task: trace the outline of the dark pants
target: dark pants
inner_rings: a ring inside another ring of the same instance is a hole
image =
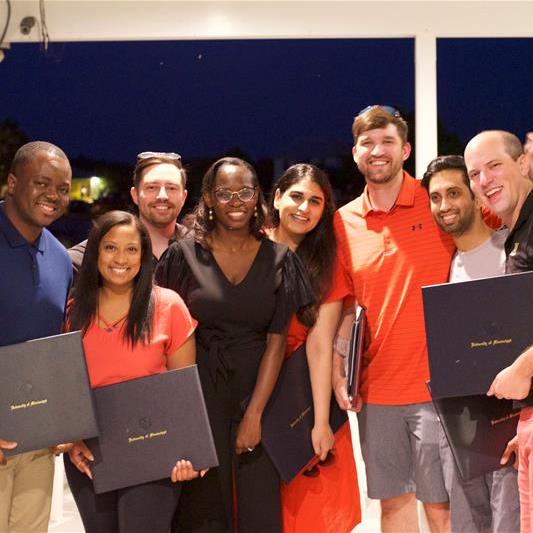
[[[281,503],[278,472],[260,445],[253,451],[237,456],[234,451],[237,427],[242,417],[242,409],[239,401],[235,400],[241,392],[234,389],[240,384],[231,379],[227,382],[219,380],[216,388],[205,372],[205,368],[199,367],[206,402],[220,466],[212,469],[201,479],[197,479],[185,484],[172,531],[182,533],[224,533],[236,530],[240,533],[281,533]]]
[[[64,457],[65,470],[69,485],[77,506],[86,532],[91,533],[145,533],[167,533],[170,527],[172,517],[179,500],[181,489],[181,483],[172,484],[170,480],[166,479],[99,494],[95,494],[92,481],[84,474],[80,473],[71,462],[66,453]]]
[[[183,486],[183,491],[172,528],[173,533],[228,533],[236,530],[240,533],[281,533],[281,510],[279,478],[270,460],[261,447],[257,447],[253,452],[241,455],[236,461],[235,470],[235,503],[236,517],[232,514],[228,517],[221,493],[222,480],[218,468],[210,470],[203,479],[194,480]]]

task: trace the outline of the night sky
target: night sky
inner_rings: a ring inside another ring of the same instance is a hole
[[[267,40],[100,43],[54,43],[46,56],[36,44],[14,44],[0,67],[0,119],[12,118],[30,138],[49,140],[64,148],[68,155],[133,163],[136,153],[145,150],[178,151],[186,159],[215,155],[239,147],[253,158],[278,156],[301,152],[304,146],[313,146],[319,151],[335,144],[350,146],[352,117],[362,108],[373,103],[390,104],[409,114],[414,111],[414,41],[409,39]],[[477,131],[488,128],[506,128],[518,134],[521,139],[533,126],[533,39],[443,39],[438,42],[439,114],[445,127],[466,142]]]
[[[442,39],[438,41],[438,96],[439,114],[448,129],[458,134],[465,143],[478,132],[485,129],[505,129],[517,134],[523,142],[526,131],[533,131],[533,39]]]
[[[352,40],[260,41],[211,41],[104,43],[72,43],[51,45],[54,57],[44,57],[36,45],[15,45],[0,67],[0,117],[13,117],[30,137],[51,139],[73,156],[81,154],[96,158],[129,161],[141,150],[171,150],[180,152],[185,159],[209,155],[240,146],[254,158],[284,154],[291,146],[323,139],[351,143],[351,122],[354,114],[369,103],[392,103],[406,111],[413,111],[413,40]]]

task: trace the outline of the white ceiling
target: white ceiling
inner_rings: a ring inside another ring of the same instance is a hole
[[[51,41],[212,39],[235,38],[277,38],[408,37],[425,34],[441,37],[533,37],[533,1],[393,1],[258,1],[224,1],[94,0],[45,0],[46,19]],[[13,42],[31,42],[40,39],[36,26],[28,36],[23,36],[19,30],[20,20],[31,14],[39,20],[39,2],[35,0],[11,0],[12,8],[11,22],[7,34],[7,40]],[[0,28],[5,20],[5,0],[0,0]]]

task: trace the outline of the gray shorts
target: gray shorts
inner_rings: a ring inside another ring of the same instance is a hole
[[[517,473],[513,466],[504,467],[496,471],[464,482],[457,471],[451,450],[441,426],[440,431],[440,450],[446,487],[450,496],[450,508],[451,530],[455,533],[471,533],[489,531],[496,533],[518,533],[520,529],[520,511],[517,478]]]
[[[392,406],[365,404],[358,415],[358,420],[362,453],[366,469],[368,496],[374,499],[387,499],[409,493],[415,493],[418,500],[427,503],[440,503],[449,501],[445,486],[439,452],[439,430],[440,424],[432,404],[428,402],[408,405]]]

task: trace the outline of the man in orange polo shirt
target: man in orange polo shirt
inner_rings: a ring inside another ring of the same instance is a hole
[[[381,528],[383,532],[418,531],[416,498],[423,502],[431,531],[449,531],[448,499],[439,458],[438,419],[432,406],[425,382],[429,377],[421,290],[421,286],[447,282],[454,244],[449,236],[440,232],[431,215],[427,194],[420,183],[403,171],[403,162],[409,157],[411,148],[407,140],[407,124],[396,110],[387,106],[370,106],[356,116],[353,124],[354,146],[352,151],[355,162],[365,178],[366,186],[362,195],[338,210],[335,220],[339,262],[351,284],[356,301],[367,309],[368,325],[366,336],[361,384],[362,408],[358,418],[362,451],[365,462],[369,497],[381,500]],[[349,407],[344,377],[337,370],[333,378],[336,396],[340,406]],[[337,363],[334,368],[343,368]]]

